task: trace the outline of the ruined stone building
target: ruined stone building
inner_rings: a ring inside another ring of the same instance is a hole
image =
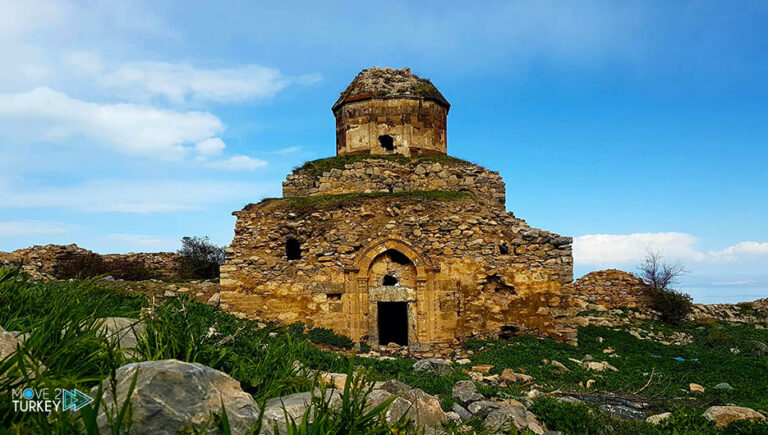
[[[535,228],[505,210],[505,185],[498,173],[447,155],[446,119],[451,105],[430,81],[416,76],[409,69],[373,68],[361,71],[331,108],[336,120],[336,157],[314,161],[294,170],[283,183],[283,198],[262,200],[233,213],[237,218],[235,235],[222,270],[222,302],[227,309],[260,321],[301,322],[314,327],[325,327],[373,346],[392,342],[423,351],[444,349],[469,337],[496,337],[503,334],[528,333],[565,339],[576,330],[566,328],[556,317],[562,302],[561,286],[572,281],[572,239]]]

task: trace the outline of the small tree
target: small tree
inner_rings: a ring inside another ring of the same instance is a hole
[[[641,277],[647,285],[651,287],[652,302],[655,310],[659,312],[662,321],[673,324],[678,324],[685,320],[686,315],[691,311],[692,299],[690,295],[671,289],[670,286],[677,283],[682,274],[688,273],[688,269],[679,262],[667,262],[663,257],[661,251],[649,249],[639,268]]]
[[[181,239],[182,247],[178,252],[181,272],[180,273],[183,278],[200,279],[209,279],[218,278],[220,274],[220,266],[223,265],[226,258],[225,247],[213,245],[210,241],[208,236],[203,237],[184,237]]]

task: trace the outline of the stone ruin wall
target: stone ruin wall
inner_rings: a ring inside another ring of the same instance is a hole
[[[451,344],[469,337],[493,337],[505,332],[545,335],[564,340],[575,338],[575,330],[566,330],[550,307],[557,309],[562,302],[560,287],[572,280],[571,239],[531,227],[511,214],[473,198],[433,201],[416,196],[383,197],[365,199],[333,209],[292,207],[290,199],[272,200],[249,206],[234,214],[238,217],[233,242],[228,251],[228,262],[222,269],[222,301],[226,308],[252,318],[289,323],[300,321],[316,327],[327,327],[346,335],[356,335],[349,328],[349,301],[350,275],[345,272],[375,240],[388,240],[427,259],[438,268],[426,272],[436,295],[432,303],[437,304],[436,317],[431,319],[430,341]],[[301,260],[288,261],[285,256],[285,242],[290,236],[300,240],[303,251]],[[363,318],[352,318],[352,324],[362,322]],[[378,255],[378,250],[364,255]]]
[[[443,190],[464,191],[489,200],[489,204],[504,207],[506,195],[504,182],[498,173],[460,160],[441,162],[434,162],[427,160],[415,160],[407,164],[380,158],[370,158],[360,161],[346,164],[341,168],[326,171],[319,175],[307,170],[296,170],[288,176],[283,184],[283,197],[289,197],[340,194],[358,192],[398,192]]]
[[[614,269],[610,269],[588,273],[574,282],[564,287],[563,291],[585,301],[590,304],[598,305],[608,309],[619,308],[629,308],[652,309],[651,288],[644,283],[642,279],[630,273]]]
[[[0,252],[0,265],[16,266],[22,264],[22,270],[30,274],[34,278],[56,279],[61,277],[63,269],[67,263],[77,258],[96,255],[108,260],[118,259],[142,262],[149,271],[165,277],[172,278],[176,277],[179,271],[178,260],[178,254],[171,252],[112,254],[102,255],[86,249],[81,248],[74,244],[66,245],[38,245],[9,252]]]
[[[334,111],[336,119],[337,155],[370,154],[397,154],[406,156],[447,154],[446,120],[449,109],[433,101],[413,98],[369,99],[347,102]],[[379,135],[390,135],[394,140],[394,150],[386,150],[379,145]]]

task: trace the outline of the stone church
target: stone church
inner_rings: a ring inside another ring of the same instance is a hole
[[[395,343],[416,351],[442,351],[468,338],[496,337],[524,333],[566,340],[576,332],[557,318],[563,290],[573,279],[572,239],[532,227],[505,209],[505,185],[498,173],[447,155],[447,118],[451,105],[432,83],[404,69],[372,68],[361,71],[331,107],[336,121],[336,157],[309,162],[294,170],[283,183],[283,198],[264,199],[233,213],[237,218],[234,237],[222,273],[222,304],[227,310],[254,319],[329,328],[356,341],[374,346]]]

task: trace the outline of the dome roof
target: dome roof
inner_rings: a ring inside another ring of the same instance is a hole
[[[360,72],[345,90],[341,93],[340,97],[333,106],[333,111],[345,103],[353,101],[375,98],[387,99],[392,98],[420,98],[432,100],[450,109],[450,104],[430,81],[419,77],[412,73],[408,67],[399,70],[388,67],[383,68],[373,67]]]

